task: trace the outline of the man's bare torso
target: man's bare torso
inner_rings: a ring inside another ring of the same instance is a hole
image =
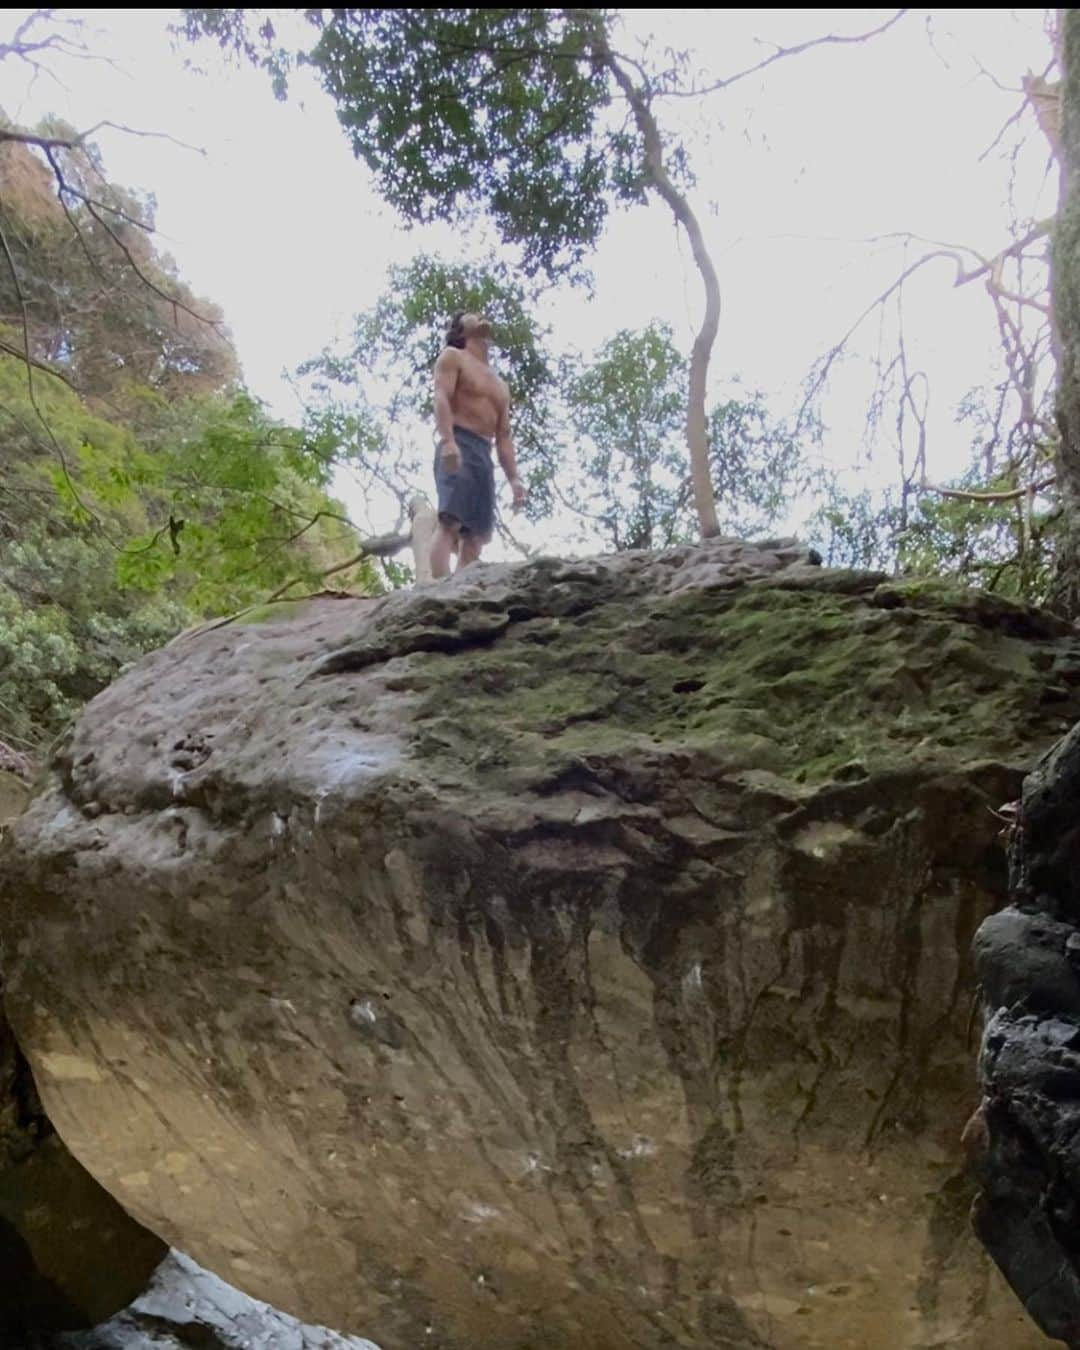
[[[456,379],[450,402],[454,423],[490,440],[495,438],[499,428],[508,418],[509,394],[508,386],[490,367],[467,351],[448,347],[440,360],[452,360],[456,371]]]

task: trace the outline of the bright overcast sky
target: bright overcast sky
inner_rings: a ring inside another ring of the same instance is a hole
[[[692,144],[698,206],[720,274],[724,308],[712,369],[716,394],[736,378],[766,392],[777,413],[789,411],[811,363],[898,273],[900,245],[866,242],[896,230],[963,242],[991,255],[1005,242],[1007,169],[999,157],[979,158],[1016,106],[1020,76],[1047,64],[1041,10],[934,10],[931,33],[921,10],[864,46],[828,47],[792,57],[700,104],[686,100],[662,108]],[[105,131],[98,137],[113,181],[154,193],[161,239],[194,289],[220,303],[231,326],[249,387],[284,418],[299,412],[284,374],[320,349],[378,297],[388,266],[423,248],[467,256],[470,243],[445,227],[408,232],[378,198],[366,169],[353,158],[329,101],[309,76],[297,78],[287,104],[276,103],[263,73],[229,66],[211,46],[175,49],[167,31],[171,10],[85,10],[88,46],[113,62],[49,62],[58,80],[5,68],[4,111],[23,124],[56,112],[83,129],[104,119],[166,134],[205,150],[204,156],[162,140]],[[662,204],[614,215],[594,259],[595,297],[568,290],[551,300],[550,317],[566,344],[589,351],[618,329],[666,318],[689,350],[702,302],[697,276]],[[993,371],[994,327],[986,299],[976,286],[952,290],[950,264],[942,262],[910,288],[909,311],[918,357],[932,375],[931,467],[941,478],[963,466],[969,434],[952,423],[956,401]],[[765,52],[755,38],[790,46],[822,33],[859,33],[885,20],[892,10],[625,11],[631,34],[691,49],[701,67],[717,77],[751,64]],[[843,378],[829,407],[828,454],[840,465],[860,458],[864,386],[854,373]],[[1019,197],[1032,216],[1052,212],[1057,186],[1044,176],[1046,153],[1033,135],[1031,152],[1020,166]],[[24,11],[7,11],[0,28],[13,30]],[[534,527],[521,535],[538,544],[545,531]]]

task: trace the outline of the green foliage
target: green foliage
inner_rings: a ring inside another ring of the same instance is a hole
[[[246,605],[294,578],[309,590],[317,586],[323,569],[356,551],[355,533],[325,492],[331,466],[320,447],[312,446],[300,431],[274,423],[251,396],[240,392],[231,397],[194,400],[172,413],[148,442],[151,448],[145,459],[145,488],[152,505],[148,531],[131,542],[118,561],[126,584],[142,590],[166,587],[185,596],[186,604],[198,614],[220,613]]]
[[[1052,577],[1055,538],[1061,513],[1039,496],[992,501],[951,498],[933,490],[909,494],[907,503],[894,489],[876,494],[866,490],[848,493],[834,481],[824,484],[824,500],[810,520],[809,535],[827,565],[866,567],[912,576],[953,578],[959,585],[977,587],[1020,601],[1043,603],[1047,598]],[[960,492],[1012,492],[1013,483],[999,479],[986,483],[981,477],[981,463],[950,486]]]
[[[1029,509],[1026,497],[1000,502],[956,500],[929,493],[920,497],[906,528],[897,539],[898,570],[903,574],[946,576],[1015,599],[1041,603],[1047,600],[1053,567],[1053,552],[1059,512],[1034,498]],[[1010,486],[1000,481],[987,485],[970,473],[956,486],[984,491],[1010,491]]]
[[[164,642],[191,621],[188,607],[162,593],[132,597],[117,577],[109,551],[93,538],[52,536],[36,530],[25,540],[0,545],[0,738],[32,751],[43,737],[54,735],[86,699],[90,698],[140,655]]]
[[[638,334],[623,330],[603,346],[591,364],[564,362],[563,389],[572,428],[576,434],[581,471],[568,485],[567,496],[576,509],[600,528],[612,548],[647,548],[680,542],[692,533],[685,453],[680,438],[685,416],[687,368],[667,326],[655,322]]]
[[[239,609],[291,580],[314,590],[325,567],[356,552],[355,535],[324,490],[330,466],[298,431],[276,425],[247,394],[207,396],[174,404],[158,402],[156,419],[149,416],[153,400],[143,399],[144,436],[90,411],[76,393],[51,376],[35,376],[33,405],[24,362],[0,356],[0,439],[7,471],[0,486],[0,738],[30,748],[56,732],[69,715],[138,656],[200,618]],[[376,581],[367,565],[340,581],[370,590]]]
[[[622,331],[604,345],[589,364],[564,362],[562,391],[580,450],[581,474],[573,477],[564,494],[582,514],[594,522],[614,549],[663,547],[695,538],[697,530],[683,443],[688,368],[668,326],[655,322],[638,333]],[[719,493],[720,520],[725,533],[749,535],[767,530],[785,513],[805,474],[803,450],[791,431],[770,416],[759,394],[743,399],[729,399],[712,408],[708,420],[710,462]]]
[[[612,20],[606,9],[314,9],[306,12],[319,31],[313,48],[300,59],[317,70],[357,155],[372,170],[384,198],[412,222],[456,218],[463,209],[483,207],[491,214],[505,242],[520,247],[525,272],[555,274],[577,262],[600,237],[611,197],[640,198],[640,185],[626,164],[640,157],[623,131],[612,137],[604,115],[612,99],[611,82],[596,46]],[[252,33],[250,11],[184,10],[188,37],[210,36],[269,68],[282,91],[289,58],[275,45],[272,24]]]
[[[336,445],[275,423],[252,398],[232,386],[237,364],[217,308],[194,297],[152,243],[153,202],[109,182],[94,146],[35,148],[9,141],[0,146],[0,225],[6,249],[0,273],[0,352],[0,393],[0,737],[31,751],[131,661],[195,620],[241,607],[291,584],[316,589],[326,568],[357,553],[356,533],[327,494]],[[377,583],[369,564],[339,574],[339,583],[370,589]],[[52,122],[38,129],[52,138],[73,139],[71,129]]]
[[[22,144],[0,144],[0,228],[8,250],[0,274],[0,740],[32,751],[88,699],[141,654],[200,618],[236,610],[288,585],[317,589],[324,570],[358,553],[356,533],[327,494],[337,444],[275,423],[255,400],[232,384],[237,364],[214,307],[195,300],[151,242],[152,203],[109,183],[95,149],[55,150],[50,163]],[[371,589],[378,583],[369,564],[337,574],[336,584]]]
[[[818,426],[808,423],[799,434],[769,412],[762,393],[749,390],[744,398],[730,398],[713,407],[708,414],[708,437],[711,474],[717,491],[718,515],[723,532],[748,538],[771,530],[788,513],[796,497],[811,489],[813,479],[811,451],[817,446]]]
[[[868,489],[846,492],[834,478],[824,484],[823,499],[807,523],[810,543],[820,552],[825,566],[891,570],[895,563],[896,510],[891,495],[887,494],[880,500]]]

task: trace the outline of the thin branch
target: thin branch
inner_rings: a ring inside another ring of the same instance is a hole
[[[1025,98],[1004,123],[994,138],[978,158],[979,163],[984,162],[1001,143],[1010,129],[1021,121],[1029,105],[1029,99]]]
[[[36,369],[61,381],[74,391],[78,392],[67,375],[63,372],[31,356],[0,337],[0,353],[9,355],[23,362],[28,363]]]
[[[31,29],[39,20],[50,18],[53,13],[53,9],[37,9],[31,11],[18,27],[10,45],[12,50],[18,51],[24,48],[24,40]],[[46,41],[51,41],[54,34]]]
[[[501,537],[517,552],[525,559],[534,556],[536,550],[518,540],[500,514],[496,521],[496,528]]]
[[[363,542],[359,551],[353,557],[324,570],[319,574],[321,579],[339,573],[359,564],[368,557],[387,557],[395,555],[411,543],[411,534],[390,534],[372,538]],[[305,579],[301,576],[290,579],[268,597],[266,603],[274,602],[283,598],[287,591]]]
[[[978,279],[1002,264],[1010,257],[1018,258],[1032,244],[1041,238],[1049,237],[1054,223],[1050,219],[1035,223],[1021,238],[1014,241],[991,257],[987,257],[970,245],[937,240],[906,231],[897,231],[870,237],[866,242],[873,244],[894,240],[924,244],[934,251],[925,258],[944,256],[951,258],[956,264],[958,270],[953,286],[961,286]],[[977,266],[972,267],[964,262],[965,253],[977,261]]]
[[[981,503],[998,503],[1012,501],[1042,492],[1056,484],[1056,476],[1052,475],[1044,479],[1015,489],[995,492],[981,492],[947,488],[929,483],[922,484],[922,488],[946,498]]]
[[[174,308],[174,316],[177,309],[182,310],[197,321],[215,329],[221,327],[219,322],[197,312],[175,296],[166,292],[144,273],[128,247],[99,212],[99,207],[127,219],[122,212],[101,203],[67,184],[53,150],[46,147],[44,152],[52,168],[61,192],[66,192],[83,202],[93,219],[100,225],[123,254],[127,262],[141,282],[153,293]]]
[[[173,642],[215,631],[236,621],[266,604],[296,602],[317,597],[322,592],[311,592],[301,596],[290,596],[285,593],[305,578],[295,577],[280,587],[267,598],[205,625],[201,625],[178,635]],[[369,557],[387,558],[399,552],[412,542],[411,535],[384,535],[365,541],[360,552],[320,573],[320,578],[324,579],[357,565]]]
[[[224,492],[262,500],[275,509],[299,519],[309,522],[305,530],[321,518],[334,520],[348,527],[359,535],[362,530],[350,517],[330,510],[320,509],[314,518],[309,519],[309,513],[298,509],[266,493],[251,489],[210,481],[188,474],[173,481],[188,490],[208,490],[212,492]],[[273,440],[253,443],[254,448],[277,449],[279,444]]]
[[[47,50],[59,50],[68,55],[86,55],[85,46],[79,47],[59,33],[52,33],[44,39],[29,41],[25,36],[37,20],[52,17],[53,10],[38,10],[30,13],[17,30],[11,42],[7,43],[0,43],[0,60],[14,56],[36,66],[36,62],[31,61],[32,54]]]
[[[881,308],[902,289],[907,280],[927,264],[938,259],[947,259],[956,267],[955,288],[984,277],[993,282],[1008,257],[1019,259],[1031,244],[1048,235],[1052,227],[1052,221],[1040,221],[1033,226],[1023,235],[989,259],[969,245],[957,244],[930,239],[907,232],[895,232],[874,237],[866,242],[875,243],[890,240],[921,243],[929,246],[929,251],[904,268],[900,275],[862,311],[839,341],[827,352],[811,375],[799,417],[800,421],[814,398],[818,395],[828,379],[833,367],[857,331],[870,315]],[[988,285],[988,291],[998,310],[1000,323],[1003,312],[1000,305],[1001,298],[1020,299],[1015,294],[1004,294]],[[1041,311],[1041,303],[1030,298],[1024,298],[1024,302]],[[970,259],[977,260],[973,266]]]
[[[207,153],[206,149],[181,140],[168,133],[135,128],[108,120],[103,120],[71,137],[47,136],[15,128],[0,129],[0,143],[16,143],[44,150],[73,150],[84,149],[89,139],[102,130],[109,129],[139,137],[165,140],[179,147],[205,157]]]
[[[889,299],[900,290],[908,279],[928,263],[939,258],[947,258],[955,263],[957,259],[955,253],[947,247],[941,247],[926,254],[905,268],[899,276],[860,313],[840,340],[827,352],[810,377],[805,398],[798,419],[798,425],[802,424],[802,419],[811,403],[826,383],[833,367],[844,351],[851,339],[868,317],[886,304]]]
[[[779,47],[766,58],[732,75],[718,80],[707,86],[682,90],[656,90],[657,97],[696,97],[710,94],[726,88],[765,69],[783,58],[798,55],[815,48],[830,45],[846,45],[863,43],[889,30],[910,11],[906,8],[902,8],[883,24],[864,33],[851,35],[829,34],[787,48]]]
[[[208,153],[205,147],[201,147],[177,138],[170,133],[131,127],[127,125],[104,119],[78,135],[76,144],[80,146],[100,130],[114,130],[124,134],[143,138],[164,140],[180,148],[206,157]]]
[[[91,208],[96,208],[114,215],[119,220],[149,235],[154,234],[154,228],[139,218],[131,215],[118,206],[100,201],[77,189],[68,184],[54,158],[54,149],[44,144],[42,149],[52,168],[57,181],[59,201],[65,206],[63,194],[67,193]],[[73,219],[68,212],[68,218],[74,226]]]

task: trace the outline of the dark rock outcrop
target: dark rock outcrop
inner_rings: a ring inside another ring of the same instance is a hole
[[[30,1070],[0,1009],[0,1345],[21,1345],[25,1337],[37,1330],[88,1327],[122,1308],[143,1289],[166,1250],[164,1244],[134,1221],[70,1154],[44,1114]],[[19,777],[0,768],[0,828],[26,802],[27,790]]]
[[[984,922],[975,943],[978,974],[988,1020],[979,1065],[984,1098],[965,1135],[982,1188],[974,1212],[976,1231],[1037,1323],[1050,1336],[1080,1347],[1080,725],[1045,757],[1026,781],[1010,850],[1011,907]]]
[[[1007,602],[808,566],[791,544],[708,546],[588,563],[482,567],[430,590],[373,601],[324,599],[190,635],[150,657],[90,705],[5,848],[0,916],[8,960],[7,1008],[53,1118],[79,1156],[131,1212],[229,1281],[310,1321],[366,1333],[388,1350],[672,1350],[676,1347],[1029,1347],[1038,1338],[973,1241],[957,1139],[970,1107],[971,936],[1006,894],[995,807],[1014,797],[1034,755],[1080,714],[1080,643],[1069,627]]]

